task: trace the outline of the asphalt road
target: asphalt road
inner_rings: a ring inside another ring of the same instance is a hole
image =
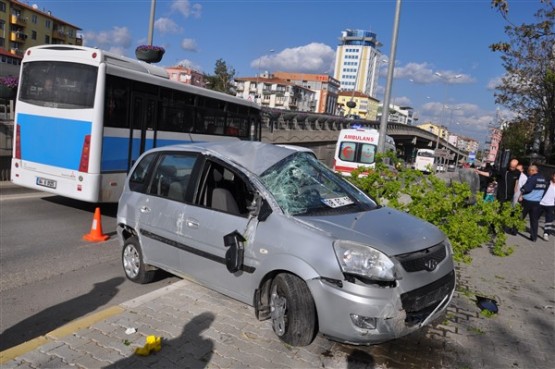
[[[108,242],[90,243],[81,238],[90,231],[96,205],[36,192],[2,182],[0,188],[0,351],[48,332],[72,320],[128,300],[177,281],[176,277],[166,276],[151,284],[138,285],[125,279],[120,262],[121,249],[115,235],[116,205],[101,205],[103,233],[112,235]]]

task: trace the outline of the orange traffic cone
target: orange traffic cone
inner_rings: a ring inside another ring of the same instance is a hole
[[[101,216],[100,209],[98,206],[95,210],[94,216],[92,224],[90,233],[83,236],[83,239],[93,242],[98,242],[105,241],[111,237],[102,233]]]

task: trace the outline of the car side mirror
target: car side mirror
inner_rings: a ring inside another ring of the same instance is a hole
[[[226,266],[229,272],[234,273],[242,269],[244,258],[244,242],[247,240],[236,230],[228,234],[223,237],[225,247],[229,247],[225,254]]]

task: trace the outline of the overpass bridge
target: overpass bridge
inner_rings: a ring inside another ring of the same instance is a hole
[[[287,144],[303,146],[312,149],[320,160],[329,165],[333,164],[333,158],[337,139],[341,129],[350,128],[355,124],[379,130],[380,121],[353,120],[342,117],[312,113],[263,108],[262,141],[277,144]],[[435,149],[437,144],[438,149],[444,149],[460,158],[467,158],[468,152],[459,149],[445,140],[430,132],[417,127],[404,124],[390,122],[387,126],[387,134],[394,139],[398,150],[399,156],[407,162],[411,162],[416,149],[422,148]]]

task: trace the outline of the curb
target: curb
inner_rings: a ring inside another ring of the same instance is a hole
[[[9,361],[14,359],[38,348],[43,345],[57,340],[72,334],[80,330],[89,328],[96,323],[120,314],[149,302],[182,287],[191,281],[186,280],[182,280],[169,285],[129,300],[118,305],[107,308],[87,316],[79,318],[45,334],[0,352],[0,366]]]

